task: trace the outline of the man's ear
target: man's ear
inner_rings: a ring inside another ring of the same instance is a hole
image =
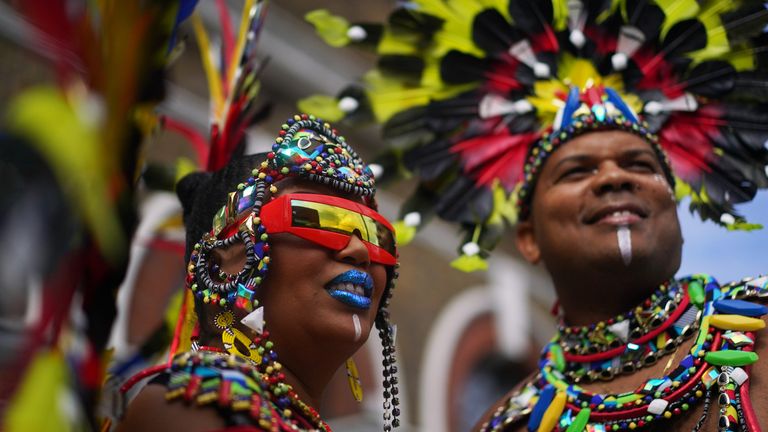
[[[524,258],[527,261],[532,264],[538,264],[541,259],[541,255],[540,250],[536,241],[533,225],[530,220],[518,222],[516,229],[516,234],[515,241],[517,248]]]

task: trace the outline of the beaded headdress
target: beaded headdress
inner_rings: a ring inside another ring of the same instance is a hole
[[[524,165],[532,148],[539,148],[564,130],[555,126],[558,112],[566,111],[576,87],[589,106],[610,104],[630,108],[606,114],[605,128],[623,127],[627,120],[657,137],[674,173],[677,199],[689,197],[691,210],[730,229],[756,229],[735,212],[734,205],[752,200],[758,189],[768,187],[767,113],[760,106],[766,102],[765,28],[768,12],[762,3],[746,1],[641,0],[567,1],[508,0],[504,1],[412,1],[400,5],[384,24],[353,24],[322,9],[307,16],[327,42],[335,46],[352,45],[372,49],[378,54],[377,67],[366,75],[362,86],[352,85],[334,98],[316,96],[303,100],[300,107],[332,120],[380,122],[393,150],[381,159],[385,177],[405,172],[415,172],[421,181],[412,199],[405,204],[398,234],[402,243],[431,214],[461,225],[466,234],[458,266],[467,270],[485,267],[483,258],[495,245],[507,224],[518,220],[518,201],[524,214],[526,197]],[[562,124],[567,137],[572,124]],[[632,121],[629,112],[637,113],[637,122]],[[591,88],[604,89],[590,96]]]
[[[237,191],[230,192],[226,204],[215,214],[211,232],[205,235],[191,254],[188,281],[195,296],[206,303],[217,302],[222,306],[233,305],[251,312],[254,293],[267,274],[269,261],[268,235],[260,220],[260,211],[267,198],[267,192],[277,192],[276,183],[288,177],[299,177],[347,193],[368,198],[372,206],[375,187],[373,175],[368,167],[357,154],[331,126],[309,115],[295,115],[284,124],[265,160],[252,171],[252,175],[237,186]],[[239,241],[246,246],[246,264],[237,275],[211,275],[211,267],[206,255],[215,248],[233,244]],[[224,281],[216,282],[217,278]]]

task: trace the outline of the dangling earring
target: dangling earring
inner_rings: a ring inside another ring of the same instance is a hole
[[[362,402],[363,396],[363,388],[362,388],[358,370],[356,365],[353,359],[349,358],[346,362],[347,377],[351,392],[354,398],[358,402]]]

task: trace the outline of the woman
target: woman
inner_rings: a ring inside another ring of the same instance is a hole
[[[384,361],[385,431],[398,426],[397,385],[392,330],[388,320],[387,306],[396,274],[396,254],[393,228],[375,209],[374,180],[371,171],[335,131],[312,116],[301,115],[285,123],[270,153],[228,197],[225,205],[215,215],[212,229],[193,245],[189,258],[187,286],[194,295],[198,329],[191,351],[176,355],[171,363],[155,376],[129,407],[118,430],[206,430],[236,427],[241,430],[331,430],[315,409],[332,374],[365,342],[374,324],[382,338]],[[187,223],[202,213],[210,197],[197,193]],[[179,187],[185,207],[189,209],[189,190],[206,190],[211,184]],[[348,362],[352,392],[358,398],[362,391],[353,366]],[[230,166],[215,180],[224,181],[237,168]],[[153,375],[145,372],[136,379]]]

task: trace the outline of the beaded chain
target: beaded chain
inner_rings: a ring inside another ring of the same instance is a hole
[[[759,359],[753,351],[754,332],[766,326],[760,317],[768,313],[766,306],[742,300],[768,297],[768,277],[748,279],[721,287],[708,275],[696,275],[668,285],[669,289],[662,287],[641,309],[652,307],[661,296],[672,300],[681,295],[677,309],[686,311],[668,315],[667,320],[674,328],[685,315],[696,316],[698,332],[688,353],[673,370],[659,378],[650,379],[633,391],[615,394],[592,393],[580,387],[574,378],[574,360],[566,362],[558,335],[544,348],[539,365],[539,372],[508,399],[481,428],[485,431],[501,431],[527,418],[527,430],[550,431],[605,431],[638,429],[682,415],[703,400],[704,408],[696,430],[702,426],[710,410],[710,395],[717,393],[719,429],[723,431],[740,430],[757,430],[756,421],[748,395],[748,385],[741,386],[748,378],[748,366]],[[635,349],[627,344],[609,359],[612,368],[618,367],[626,352]],[[580,368],[600,368],[599,362],[588,362]],[[670,326],[660,323],[653,331]],[[653,345],[644,345],[643,350],[654,349]],[[635,334],[650,335],[641,330]]]

